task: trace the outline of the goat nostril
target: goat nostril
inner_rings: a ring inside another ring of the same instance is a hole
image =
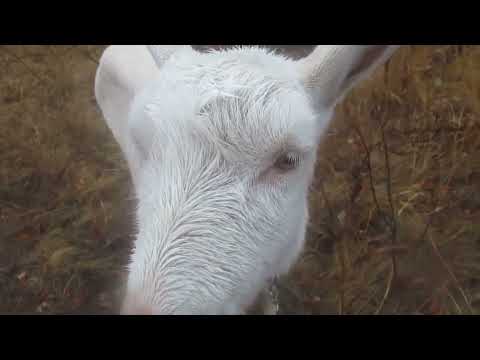
[[[152,315],[153,313],[150,307],[145,306],[141,306],[136,309],[137,310],[135,314],[138,315]]]
[[[148,307],[136,307],[134,308],[126,309],[123,311],[122,312],[123,315],[153,315],[153,314],[152,310]]]
[[[122,315],[153,315],[153,311],[151,307],[146,305],[130,305],[128,306],[124,306],[124,307],[121,312]]]

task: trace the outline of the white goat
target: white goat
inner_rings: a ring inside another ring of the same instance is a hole
[[[128,161],[138,201],[136,216],[138,232],[131,260],[123,314],[241,314],[252,303],[271,278],[288,272],[302,250],[308,218],[307,192],[312,179],[318,143],[332,116],[334,107],[352,87],[390,57],[398,46],[378,45],[320,45],[306,58],[295,61],[260,48],[248,47],[200,53],[189,46],[156,45],[152,46],[109,46],[102,56],[95,83],[96,98],[106,120]]]

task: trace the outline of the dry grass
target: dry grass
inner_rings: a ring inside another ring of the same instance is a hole
[[[342,105],[321,148],[317,174],[311,193],[311,223],[305,253],[290,276],[282,281],[281,298],[284,312],[322,314],[478,314],[480,307],[480,209],[480,146],[479,125],[480,103],[480,46],[425,46],[403,48],[375,77],[353,92]],[[102,46],[0,46],[0,203],[0,312],[93,313],[116,311],[129,244],[130,225],[129,180],[124,162],[95,105],[92,86],[96,64]]]
[[[125,214],[128,176],[116,145],[96,109],[92,87],[96,65],[94,59],[99,57],[100,48],[61,46],[38,46],[10,47],[4,46],[0,48],[1,76],[0,139],[0,312],[73,312],[79,310],[96,311],[113,306],[112,285],[117,284],[125,259],[127,245],[120,226],[123,220],[128,223]]]
[[[404,48],[375,77],[353,92],[342,106],[321,149],[315,185],[311,195],[312,215],[309,244],[306,255],[293,276],[307,295],[306,302],[313,313],[375,314],[471,314],[479,311],[480,245],[477,223],[480,215],[478,191],[479,160],[478,119],[480,107],[480,48],[476,46],[426,46]]]

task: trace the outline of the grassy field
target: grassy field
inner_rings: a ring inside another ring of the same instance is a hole
[[[379,70],[374,77],[352,92],[340,107],[320,150],[316,176],[310,196],[311,214],[307,246],[301,259],[288,277],[282,280],[280,296],[283,313],[316,314],[479,314],[480,308],[480,46],[445,46],[406,46],[398,52],[386,67]],[[118,311],[131,239],[132,207],[129,175],[117,145],[103,122],[93,96],[93,82],[98,59],[104,46],[0,46],[0,217],[0,313],[110,313]]]

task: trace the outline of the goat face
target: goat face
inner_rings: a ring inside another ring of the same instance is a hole
[[[287,272],[301,251],[308,218],[307,194],[313,173],[318,142],[331,117],[335,105],[352,85],[389,57],[395,47],[383,45],[367,46],[318,46],[311,55],[300,61],[294,61],[259,48],[240,48],[201,54],[186,46],[111,46],[104,53],[97,74],[95,90],[97,99],[108,125],[119,143],[129,164],[138,202],[137,214],[138,232],[130,265],[124,312],[156,314],[236,314],[245,310],[270,278]]]

